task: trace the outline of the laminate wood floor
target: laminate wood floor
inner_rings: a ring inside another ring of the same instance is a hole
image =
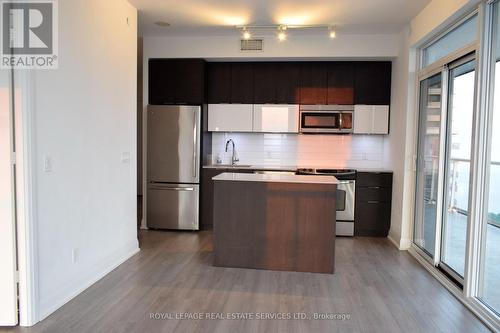
[[[0,332],[212,332],[488,332],[487,328],[406,252],[400,252],[386,239],[362,238],[336,238],[336,271],[335,275],[224,268],[212,267],[212,234],[208,230],[199,233],[150,231],[140,230],[141,251],[46,319],[31,328],[0,329]],[[231,316],[252,314],[261,319],[216,319],[212,320],[162,319],[150,319],[153,312],[159,316],[175,316],[184,313],[198,313]],[[262,319],[282,314],[285,318],[290,312],[311,316],[315,313],[342,314],[351,316],[346,320],[323,319]]]

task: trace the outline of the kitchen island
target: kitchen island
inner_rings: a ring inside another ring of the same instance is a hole
[[[337,181],[335,177],[327,176],[312,176],[281,174],[261,174],[223,173],[214,177],[214,266],[326,273],[334,273],[334,265],[336,205],[336,191]]]

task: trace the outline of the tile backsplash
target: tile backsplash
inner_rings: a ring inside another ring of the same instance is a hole
[[[231,138],[235,142],[237,154],[240,160],[238,164],[274,166],[325,167],[381,168],[383,164],[384,136],[356,135],[307,135],[285,134],[241,133],[213,133],[212,142],[212,155],[213,163],[216,163],[217,155],[221,158],[224,164],[230,163],[232,151],[231,145],[226,154],[225,149],[225,142]]]

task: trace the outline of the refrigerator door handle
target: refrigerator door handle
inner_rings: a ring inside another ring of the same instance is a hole
[[[176,187],[158,186],[151,186],[148,188],[156,190],[161,190],[178,191],[194,191],[194,188],[192,187]]]
[[[193,119],[194,126],[193,127],[193,178],[196,179],[197,175],[197,162],[196,164],[197,156],[197,114],[196,109],[194,112]]]

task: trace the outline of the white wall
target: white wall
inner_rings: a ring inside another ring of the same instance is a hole
[[[392,169],[394,173],[393,182],[391,221],[391,228],[389,234],[390,239],[400,248],[408,248],[409,244],[408,224],[403,222],[403,216],[408,207],[404,205],[403,199],[406,176],[409,171],[411,180],[412,174],[412,168],[413,150],[411,144],[405,145],[407,133],[407,110],[413,106],[408,104],[408,98],[415,88],[414,83],[414,75],[411,76],[409,34],[409,26],[400,33],[400,52],[397,58],[393,61],[391,107],[390,133],[385,142],[385,156],[384,167]],[[412,123],[413,118],[409,119]]]
[[[390,58],[398,55],[398,34],[339,34],[337,38],[332,40],[326,34],[316,35],[295,35],[291,32],[287,40],[282,42],[278,41],[275,36],[264,36],[264,47],[262,52],[242,52],[239,48],[239,34],[235,33],[235,36],[222,36],[198,37],[194,36],[174,37],[144,37],[144,57],[146,61],[148,57],[184,58],[237,58],[241,57],[252,58],[267,58],[272,57],[285,58],[316,58],[320,57],[331,58],[361,58],[365,57],[378,58]]]
[[[308,135],[286,134],[238,133],[213,133],[212,144],[213,162],[215,163],[217,155],[221,157],[224,163],[230,163],[232,153],[231,148],[225,153],[225,143],[230,137],[234,140],[239,159],[241,164],[272,166],[311,167],[334,167],[343,168],[347,167],[361,169],[374,169],[381,170],[384,166],[384,144],[385,136],[375,135]]]
[[[38,271],[38,308],[41,320],[139,250],[136,229],[136,123],[137,11],[125,0],[67,0],[59,2],[59,69],[33,72],[32,97],[33,107],[30,111],[35,120],[33,145],[35,149],[34,175],[36,211]],[[44,160],[50,158],[50,172],[44,171]],[[130,154],[130,159],[122,160],[122,153]]]

